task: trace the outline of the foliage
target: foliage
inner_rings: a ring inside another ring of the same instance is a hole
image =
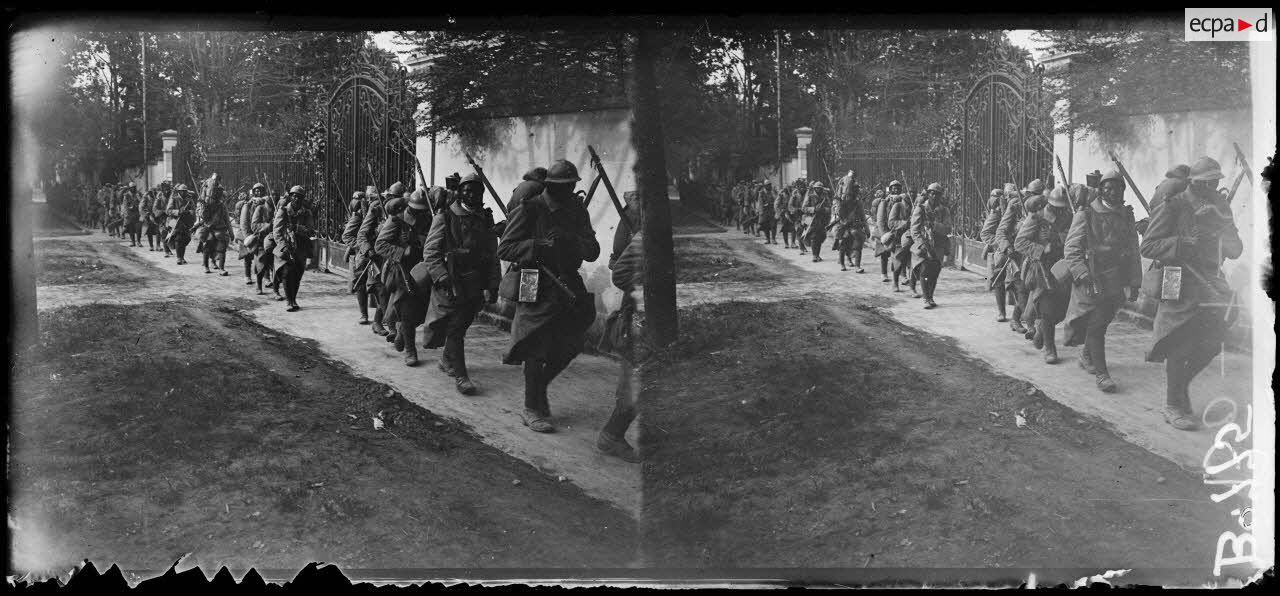
[[[1182,20],[1132,22],[1123,28],[1038,31],[1039,35],[1048,41],[1056,53],[1071,54],[1069,67],[1049,73],[1049,82],[1057,98],[1066,99],[1067,109],[1055,115],[1059,130],[1090,131],[1106,144],[1122,144],[1132,140],[1131,115],[1138,113],[1172,112],[1196,109],[1247,106],[1250,97],[1248,45],[1244,42],[1189,43],[1183,41]]]
[[[141,161],[143,136],[148,139],[150,159],[160,154],[159,132],[172,127],[184,133],[194,155],[193,168],[207,152],[271,147],[315,158],[323,152],[323,107],[334,84],[350,74],[355,63],[363,61],[385,64],[395,57],[371,47],[367,34],[340,32],[165,32],[77,31],[62,48],[61,62],[55,66],[56,90],[33,124],[48,149],[49,160],[92,177],[110,178]],[[146,131],[142,131],[142,44],[146,41]]]

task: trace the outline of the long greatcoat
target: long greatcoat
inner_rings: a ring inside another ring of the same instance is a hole
[[[466,316],[463,310],[479,310],[485,289],[497,291],[501,280],[500,264],[497,255],[498,242],[492,231],[493,219],[491,210],[468,211],[460,200],[450,205],[433,219],[424,247],[424,261],[431,279],[450,277],[454,283],[454,288],[448,289],[433,286],[426,318],[427,330],[425,348],[433,349],[444,345],[448,324],[454,316]],[[454,253],[453,272],[447,267],[446,256],[449,252],[461,249],[466,253]]]
[[[1152,362],[1164,361],[1171,343],[1190,340],[1192,334],[1200,341],[1219,342],[1238,315],[1234,303],[1234,294],[1220,269],[1225,259],[1238,259],[1243,251],[1243,245],[1232,217],[1229,204],[1215,192],[1199,193],[1192,187],[1183,192],[1167,198],[1154,212],[1140,247],[1141,255],[1154,260],[1153,267],[1178,266],[1182,268],[1180,296],[1177,300],[1160,300],[1154,322],[1153,342],[1145,360]],[[1152,287],[1143,288],[1150,294],[1159,295],[1159,276],[1149,276]],[[1182,244],[1182,238],[1193,237],[1198,240],[1193,247]]]
[[[1083,209],[1075,213],[1064,246],[1064,261],[1073,281],[1088,275],[1096,275],[1092,284],[1097,290],[1096,295],[1088,284],[1073,283],[1064,332],[1064,346],[1074,346],[1083,343],[1088,316],[1104,301],[1113,302],[1123,301],[1125,288],[1141,288],[1142,277],[1137,235],[1131,208],[1111,209],[1100,198],[1096,198]],[[1091,249],[1093,254],[1092,274],[1086,256]]]
[[[273,251],[275,271],[278,279],[282,279],[282,268],[291,264],[301,269],[312,255],[312,243],[310,239],[312,228],[311,212],[307,209],[299,209],[295,212],[289,208],[297,199],[290,198],[281,203],[275,211],[272,223],[272,236],[275,242]]]
[[[556,363],[568,363],[584,348],[585,333],[596,318],[594,295],[588,292],[578,270],[584,261],[593,262],[600,256],[600,247],[590,223],[590,218],[580,199],[570,198],[559,206],[545,193],[526,200],[512,213],[498,248],[498,257],[523,269],[539,269],[536,302],[517,302],[513,319],[511,343],[503,358],[503,363],[517,365],[530,358]],[[553,234],[559,237],[552,248],[539,247],[537,241]],[[551,275],[560,280],[576,298],[571,304]]]
[[[1004,260],[1000,254],[998,248],[997,230],[1003,213],[1001,208],[997,207],[989,209],[982,225],[979,236],[985,247],[984,257],[987,262],[989,272],[987,280],[987,286],[990,291],[1004,286],[1005,272],[1003,268]]]
[[[384,274],[382,266],[384,261],[374,248],[380,228],[386,218],[383,198],[377,197],[369,201],[356,235],[355,256],[352,267],[351,291],[354,293],[361,283],[372,292],[382,287]]]
[[[1015,241],[1015,249],[1024,256],[1023,283],[1029,295],[1027,308],[1031,319],[1042,318],[1056,326],[1065,316],[1070,296],[1071,279],[1065,275],[1060,279],[1053,274],[1053,265],[1063,258],[1065,239],[1071,223],[1070,212],[1064,208],[1062,213],[1049,211],[1053,207],[1046,207],[1043,213],[1029,213],[1020,226]]]
[[[1007,288],[1021,282],[1022,272],[1023,256],[1016,251],[1014,243],[1020,223],[1025,217],[1024,198],[1015,194],[1008,199],[995,233],[997,258],[996,267],[1004,271],[1002,280]]]
[[[418,218],[412,224],[405,220],[405,213],[395,216],[387,217],[379,228],[375,244],[375,251],[382,259],[384,266],[382,281],[388,289],[389,303],[384,312],[385,322],[403,322],[411,326],[421,325],[426,315],[429,288],[419,287],[409,274],[414,266],[423,261],[423,238],[428,232],[428,219]]]
[[[935,261],[940,264],[950,254],[951,246],[949,236],[951,232],[951,218],[949,206],[935,199],[926,199],[918,202],[912,212],[909,225],[912,242],[911,253],[911,265],[913,272],[927,261]]]

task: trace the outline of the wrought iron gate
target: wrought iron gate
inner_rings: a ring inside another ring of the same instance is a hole
[[[913,192],[920,192],[929,184],[937,182],[943,185],[945,196],[954,197],[955,191],[950,163],[947,159],[933,155],[928,149],[905,147],[883,147],[868,149],[857,149],[843,153],[836,163],[835,178],[852,169],[868,200],[876,188],[884,189],[894,178],[901,181]]]
[[[318,218],[321,233],[331,239],[339,239],[345,221],[346,203],[353,193],[371,184],[383,190],[398,180],[410,186],[416,179],[414,156],[416,133],[413,112],[416,106],[409,95],[405,68],[399,66],[383,69],[360,63],[353,66],[354,74],[338,84],[329,98],[326,108],[326,137],[323,178],[326,200],[322,201]]]
[[[961,147],[960,188],[956,230],[969,238],[976,238],[983,219],[986,200],[992,188],[1002,188],[1005,182],[1012,182],[1022,188],[1036,178],[1043,180],[1048,188],[1052,183],[1052,121],[1042,91],[1041,81],[1043,68],[1038,66],[1025,76],[1012,71],[988,73],[975,82],[964,99],[963,141]]]

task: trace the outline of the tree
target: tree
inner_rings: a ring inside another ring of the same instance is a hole
[[[1109,30],[1098,29],[1044,30],[1037,32],[1055,53],[1071,55],[1067,68],[1049,74],[1049,81],[1057,97],[1066,100],[1067,110],[1056,114],[1060,131],[1074,130],[1093,132],[1105,143],[1119,144],[1133,140],[1132,114],[1182,111],[1193,109],[1238,107],[1248,105],[1250,96],[1248,43],[1242,42],[1184,43],[1181,21],[1147,21]]]
[[[665,346],[676,340],[678,333],[673,240],[669,199],[667,193],[667,177],[661,109],[655,75],[654,61],[658,51],[655,34],[642,30],[635,34],[636,39],[631,50],[632,77],[629,89],[633,114],[632,141],[637,157],[635,171],[642,212],[644,254],[646,263],[644,284],[646,319],[646,330],[654,346]]]

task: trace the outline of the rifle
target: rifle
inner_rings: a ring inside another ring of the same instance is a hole
[[[1226,197],[1226,201],[1228,205],[1231,203],[1236,193],[1241,182],[1247,178],[1251,178],[1249,171],[1249,165],[1238,145],[1233,142],[1233,146],[1235,150],[1235,159],[1242,168],[1235,180],[1230,191]]]
[[[1235,153],[1236,158],[1239,162],[1242,167],[1244,172],[1250,171],[1250,167],[1244,154],[1239,147],[1237,143],[1233,142],[1233,146]]]
[[[1123,165],[1116,156],[1113,151],[1108,151],[1109,156],[1114,163],[1121,174],[1130,186],[1134,192],[1139,201],[1147,212],[1150,213],[1150,208],[1147,202]]]
[[[490,193],[505,217],[508,215],[505,203],[501,200],[484,173],[482,168],[477,164],[469,153],[464,153],[468,162],[475,170],[485,187]]]
[[[423,181],[423,186],[426,187],[427,185],[426,179],[420,163],[415,154],[414,159],[416,168],[419,175]],[[428,196],[428,206],[433,216],[438,214],[436,207],[431,201]]]
[[[1061,185],[1065,187],[1069,183],[1064,169],[1059,158],[1056,154],[1054,157],[1059,174],[1061,177]]]
[[[587,146],[591,159],[591,166],[597,170],[599,179],[603,182],[606,190],[619,214],[621,222],[630,229],[630,223],[624,215],[624,208],[618,198],[615,190],[611,183],[597,153],[591,145]]]
[[[378,186],[376,176],[375,176],[371,166],[367,161],[366,166],[368,173],[370,176],[371,184],[376,187]]]

